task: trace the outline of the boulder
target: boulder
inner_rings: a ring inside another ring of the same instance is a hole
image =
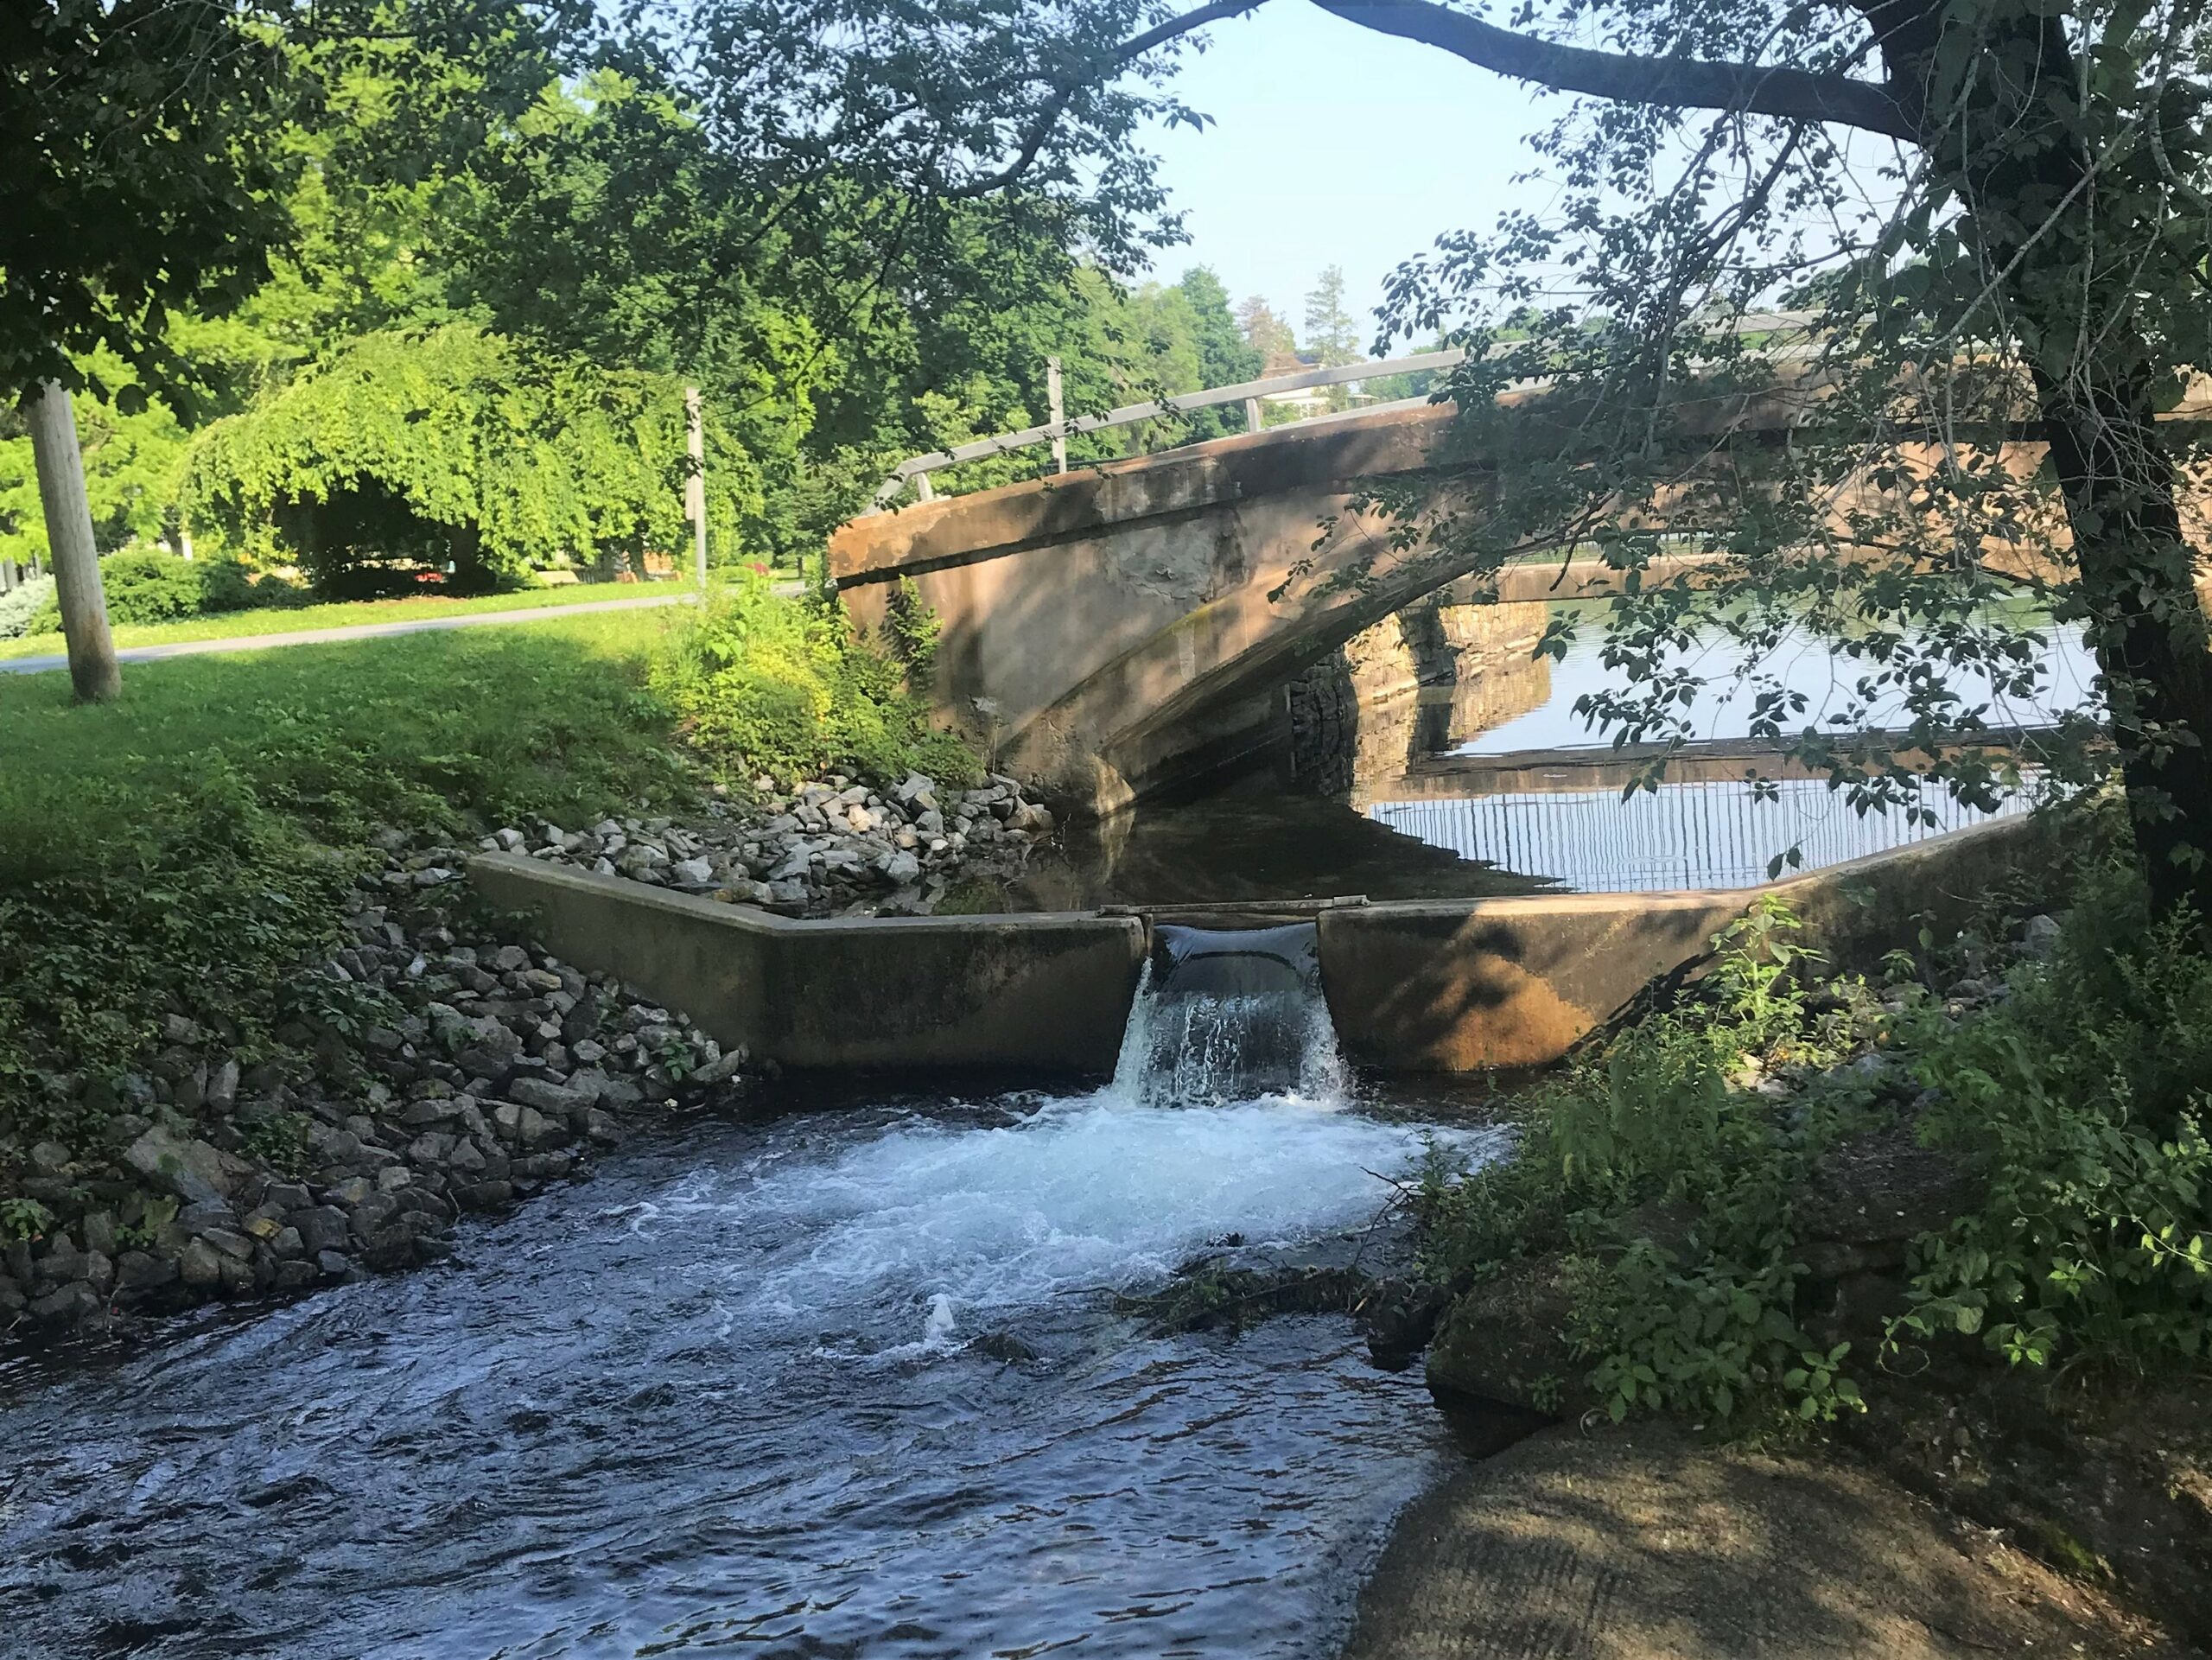
[[[582,1088],[538,1078],[520,1078],[512,1083],[506,1092],[511,1100],[563,1120],[575,1121],[597,1103],[599,1091],[595,1088]]]
[[[155,1126],[140,1135],[124,1152],[124,1161],[139,1174],[188,1204],[226,1203],[257,1173],[250,1164],[206,1142]]]
[[[178,1268],[182,1282],[187,1286],[202,1289],[211,1288],[219,1283],[222,1278],[221,1260],[214,1249],[203,1239],[195,1238],[188,1243],[179,1260]]]
[[[1559,1256],[1550,1255],[1508,1264],[1497,1276],[1476,1285],[1451,1305],[1429,1352],[1426,1375],[1433,1392],[1496,1402],[1526,1409],[1575,1418],[1597,1402],[1586,1380],[1589,1364],[1570,1352],[1567,1336],[1572,1300]]]
[[[155,1288],[175,1282],[180,1275],[177,1263],[149,1252],[132,1250],[124,1252],[117,1262],[117,1288],[122,1292],[138,1292]]]

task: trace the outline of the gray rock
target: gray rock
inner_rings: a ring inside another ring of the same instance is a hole
[[[111,1212],[98,1211],[87,1213],[80,1225],[86,1252],[102,1255],[111,1258],[117,1255],[116,1219]]]
[[[691,858],[677,862],[671,867],[670,875],[672,880],[681,886],[702,887],[711,885],[714,880],[714,871],[711,863],[704,858]]]
[[[240,1067],[234,1057],[226,1059],[212,1074],[205,1090],[203,1105],[210,1113],[226,1116],[235,1106],[240,1083]]]
[[[693,1071],[685,1080],[687,1085],[696,1088],[709,1088],[726,1082],[739,1073],[748,1058],[748,1052],[740,1044],[715,1059]]]
[[[194,1238],[187,1244],[179,1260],[178,1268],[183,1284],[198,1288],[210,1288],[219,1283],[222,1278],[221,1260],[215,1250],[203,1239]]]
[[[92,1286],[81,1282],[73,1282],[30,1301],[29,1309],[36,1319],[54,1323],[73,1323],[98,1312],[102,1301]]]
[[[226,1230],[210,1229],[200,1235],[199,1242],[204,1242],[223,1255],[240,1262],[251,1260],[253,1242],[247,1235]]]
[[[244,1161],[196,1139],[176,1135],[158,1126],[147,1130],[124,1152],[124,1161],[142,1176],[189,1204],[226,1202],[257,1173]]]
[[[1429,1352],[1426,1374],[1433,1392],[1468,1396],[1574,1418],[1597,1402],[1586,1380],[1590,1364],[1575,1356],[1568,1342],[1573,1301],[1558,1256],[1513,1262],[1492,1279],[1477,1284],[1451,1307]]]
[[[315,1267],[323,1276],[336,1278],[351,1278],[353,1275],[353,1266],[350,1258],[343,1253],[335,1250],[323,1250],[317,1252],[315,1258]]]
[[[2039,913],[2028,919],[2023,926],[2022,945],[2027,955],[2039,959],[2047,958],[2056,951],[2063,934],[2062,925],[2050,915]]]
[[[884,876],[895,886],[906,886],[917,882],[921,874],[921,867],[918,858],[911,851],[901,850],[893,855],[884,867]]]
[[[596,1103],[600,1091],[595,1088],[579,1088],[573,1084],[560,1084],[543,1079],[525,1078],[516,1080],[507,1090],[509,1099],[563,1120],[574,1120]]]
[[[30,1150],[30,1160],[33,1168],[42,1174],[52,1175],[64,1173],[72,1162],[69,1148],[51,1141],[36,1142]]]
[[[117,1262],[117,1285],[118,1291],[133,1292],[152,1289],[175,1282],[180,1275],[177,1262],[147,1252],[133,1250],[124,1252]]]

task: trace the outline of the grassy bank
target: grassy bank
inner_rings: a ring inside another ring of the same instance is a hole
[[[579,583],[462,598],[427,596],[242,610],[154,624],[118,626],[112,631],[121,649],[270,634],[325,631],[367,625],[427,620],[445,617],[556,607],[609,601],[669,596],[696,591],[689,584],[668,582],[646,584]],[[0,641],[0,659],[62,654],[67,644],[60,633],[44,633]]]
[[[752,580],[709,606],[559,617],[525,628],[462,631],[166,662],[132,669],[118,704],[73,708],[61,677],[0,677],[0,1176],[41,1137],[66,1144],[92,1134],[111,1104],[99,1083],[153,1053],[171,1017],[231,1034],[248,1067],[289,1024],[343,1034],[365,1022],[329,979],[296,972],[334,944],[353,878],[394,838],[468,844],[494,826],[541,817],[568,825],[683,811],[715,783],[741,791],[758,773],[786,778],[837,767],[894,780],[916,760],[956,779],[976,764],[949,739],[932,734],[889,658],[853,641],[842,620]]]
[[[154,1046],[169,1014],[236,1029],[249,1056],[323,987],[296,983],[295,965],[334,939],[341,896],[378,830],[460,836],[489,820],[533,812],[576,820],[616,809],[678,805],[696,781],[673,747],[673,717],[645,689],[650,657],[669,623],[648,612],[578,616],[524,630],[457,633],[149,665],[132,672],[124,700],[106,708],[72,708],[56,677],[0,681],[0,1129],[19,1142],[41,1134],[68,1142],[99,1109],[86,1082],[126,1065]]]

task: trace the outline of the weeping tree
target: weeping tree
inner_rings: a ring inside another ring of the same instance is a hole
[[[1630,686],[1590,706],[1622,738],[1684,740],[1694,675],[1674,655],[1700,627],[1724,627],[1758,647],[1797,627],[1825,634],[1847,671],[1856,711],[1900,709],[1910,744],[1812,728],[1779,678],[1750,671],[1756,729],[1820,766],[1862,806],[1912,811],[1929,786],[1987,804],[2023,779],[1955,739],[2001,722],[2005,698],[2031,690],[2037,616],[2088,631],[2099,668],[2102,730],[2064,729],[2043,759],[2062,775],[2116,760],[2155,900],[2212,916],[2211,674],[2190,539],[2203,453],[2189,391],[2212,353],[2206,252],[2212,209],[2202,111],[2212,44],[2200,8],[2084,0],[1837,0],[1824,3],[1530,0],[1503,26],[1433,0],[1317,0],[1345,22],[1423,43],[1487,70],[1568,97],[1533,145],[1554,188],[1548,209],[1445,238],[1393,277],[1384,315],[1389,334],[1444,332],[1470,352],[1449,390],[1459,408],[1458,480],[1376,493],[1403,553],[1439,579],[1543,548],[1596,547],[1625,575],[1605,649]],[[991,193],[1067,166],[1130,99],[1185,119],[1160,80],[1207,28],[1286,0],[1224,0],[1179,14],[1126,0],[1001,6],[920,20],[835,0],[773,8],[785,31],[807,31],[826,110],[876,122],[886,156],[954,191]],[[728,41],[770,15],[753,0],[709,0],[704,14]]]

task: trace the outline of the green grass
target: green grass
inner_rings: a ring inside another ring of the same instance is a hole
[[[674,750],[671,716],[645,687],[647,659],[672,618],[652,610],[558,618],[530,628],[474,630],[181,659],[127,669],[124,699],[108,707],[72,707],[60,677],[0,677],[0,1142],[46,1134],[68,1141],[98,1129],[81,1082],[124,1070],[157,1046],[162,1014],[172,1010],[233,1028],[249,1055],[330,982],[301,978],[296,964],[329,944],[372,830],[388,824],[467,838],[531,812],[576,825],[614,811],[683,805],[696,788],[696,773]]]
[[[317,835],[343,838],[375,822],[449,829],[474,817],[569,810],[661,787],[669,779],[671,717],[644,690],[647,658],[669,626],[664,614],[652,610],[558,618],[525,630],[461,631],[128,665],[123,699],[110,706],[77,708],[58,677],[0,678],[0,879],[85,864],[162,834],[175,809],[217,776],[234,775],[263,805]]]
[[[414,597],[226,613],[166,623],[118,626],[113,633],[118,648],[324,630],[484,613],[554,607],[582,603],[664,596],[695,591],[690,584],[671,582],[638,584],[581,583],[464,598]],[[64,653],[67,644],[59,632],[0,641],[0,659]]]

